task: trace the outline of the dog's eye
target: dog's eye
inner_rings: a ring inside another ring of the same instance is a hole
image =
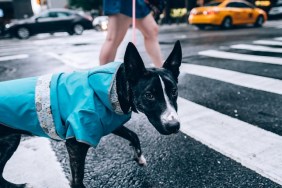
[[[149,100],[154,100],[154,97],[152,93],[150,92],[146,92],[145,94],[145,98]]]
[[[176,97],[178,93],[177,94],[177,89],[172,89],[171,91],[171,95],[174,97]]]

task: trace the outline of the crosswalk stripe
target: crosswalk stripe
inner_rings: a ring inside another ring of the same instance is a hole
[[[18,49],[24,48],[29,46],[25,44],[13,43],[14,44],[10,43],[3,43],[1,44],[0,45],[0,49],[15,48],[20,48]]]
[[[282,65],[282,58],[274,57],[261,56],[244,54],[235,53],[231,52],[227,52],[215,50],[205,50],[207,51],[202,51],[197,54],[202,55],[216,58],[227,59],[239,60],[243,61],[247,61],[263,63],[275,64]],[[281,43],[282,45],[282,42]]]
[[[282,149],[281,145],[282,141],[282,137],[244,122],[199,105],[179,97],[178,101],[179,111],[178,111],[181,122],[181,131],[211,148],[236,161],[244,166],[281,185],[282,185]]]
[[[282,28],[282,25],[264,25],[263,27],[271,28],[275,28],[280,29]]]
[[[254,75],[247,74],[234,71],[205,66],[199,65],[187,64],[183,64],[182,63],[180,72],[184,72],[190,74],[217,80],[237,85],[245,87],[273,93],[282,95],[282,80],[281,80]]]
[[[282,46],[282,42],[278,41],[268,40],[256,40],[258,41],[253,41],[253,43],[258,44],[266,45],[275,46]]]
[[[276,28],[282,28],[281,21],[267,21],[263,26],[263,27]]]
[[[232,45],[229,47],[236,49],[248,50],[253,51],[267,52],[282,53],[282,48],[275,48],[264,46],[256,45],[242,44],[238,44],[236,45]]]
[[[282,37],[278,37],[274,38],[274,40],[277,40],[282,41]]]
[[[27,54],[17,54],[19,55],[6,56],[0,57],[0,61],[6,61],[20,59],[24,59],[29,57],[29,55]]]
[[[25,51],[37,49],[33,47],[17,47],[13,48],[9,47],[8,49],[7,47],[2,49],[0,47],[0,52],[10,52],[19,51],[17,52],[21,51]]]
[[[14,183],[29,183],[32,187],[59,188],[69,188],[69,183],[65,176],[65,175],[59,162],[58,162],[54,152],[51,147],[50,142],[47,138],[34,137],[27,140],[22,141],[14,154],[5,167],[3,175],[6,179]]]
[[[73,55],[67,54],[59,55],[55,53],[50,53],[52,52],[48,53],[46,53],[50,56],[58,60],[71,67],[79,70],[88,69],[92,68],[96,66],[99,66],[99,62],[98,59],[94,60],[85,59],[83,55],[86,54],[89,56],[89,54],[94,54],[93,52],[89,53],[90,52],[80,53],[76,52],[76,58],[79,58],[84,59],[84,61],[79,60],[77,59],[73,59],[75,58]]]

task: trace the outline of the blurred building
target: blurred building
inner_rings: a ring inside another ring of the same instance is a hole
[[[12,19],[20,19],[32,16],[34,14],[32,6],[31,0],[0,0],[0,8],[3,14],[2,13],[2,17],[1,22],[7,22]]]
[[[63,8],[67,6],[68,2],[67,0],[0,0],[0,9],[1,15],[0,13],[0,18],[7,20],[8,19],[19,19],[29,17],[40,12],[40,11],[44,10],[48,8]]]
[[[67,6],[68,1],[66,0],[0,0],[0,36],[3,32],[5,23],[9,23],[12,19],[21,19],[33,16],[33,15],[38,13],[46,9],[51,8],[63,8]]]
[[[66,0],[47,0],[48,9],[49,8],[64,8],[68,6],[68,1]]]
[[[10,22],[10,20],[15,19],[20,19],[32,16],[33,14],[33,10],[31,4],[31,0],[0,0],[0,34],[3,29],[5,24]]]
[[[10,22],[10,20],[15,19],[19,19],[28,17],[33,15],[33,12],[30,0],[0,0],[0,35],[2,35],[4,30],[4,26],[5,24]]]

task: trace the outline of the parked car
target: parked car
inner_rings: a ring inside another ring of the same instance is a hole
[[[10,23],[5,25],[5,29],[7,33],[13,36],[17,37],[21,39],[28,39],[31,35],[35,35],[41,33],[67,32],[71,35],[75,34],[77,35],[81,35],[85,29],[93,29],[92,22],[92,18],[86,15],[82,15],[74,11],[69,10],[65,9],[50,9],[43,12],[38,15],[25,19],[20,20],[16,20]]]
[[[269,15],[269,17],[274,17],[272,18],[277,17],[281,17],[282,15],[282,0],[278,0],[276,4],[272,7],[268,13]]]
[[[108,16],[99,16],[95,18],[94,18],[93,22],[93,26],[95,30],[99,31],[103,31],[107,30],[108,26]]]
[[[4,35],[4,31],[5,29],[4,24],[0,22],[0,36]]]
[[[4,34],[4,17],[3,19],[4,15],[3,9],[1,9],[0,7],[0,36]]]
[[[243,0],[226,0],[224,1],[214,1],[205,5],[202,7],[195,8],[191,10],[190,14],[188,19],[190,24],[196,25],[200,29],[205,29],[206,25],[216,26],[220,26],[225,29],[228,29],[235,25],[252,24],[257,27],[261,27],[267,19],[267,14],[261,9],[255,7],[251,4]]]

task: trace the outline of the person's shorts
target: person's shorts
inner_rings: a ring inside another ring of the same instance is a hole
[[[103,6],[104,14],[110,16],[108,15],[112,15],[120,13],[130,17],[132,17],[132,0],[103,0]],[[144,0],[136,0],[136,18],[138,19],[143,18],[149,14],[151,10],[150,9],[147,5]]]

